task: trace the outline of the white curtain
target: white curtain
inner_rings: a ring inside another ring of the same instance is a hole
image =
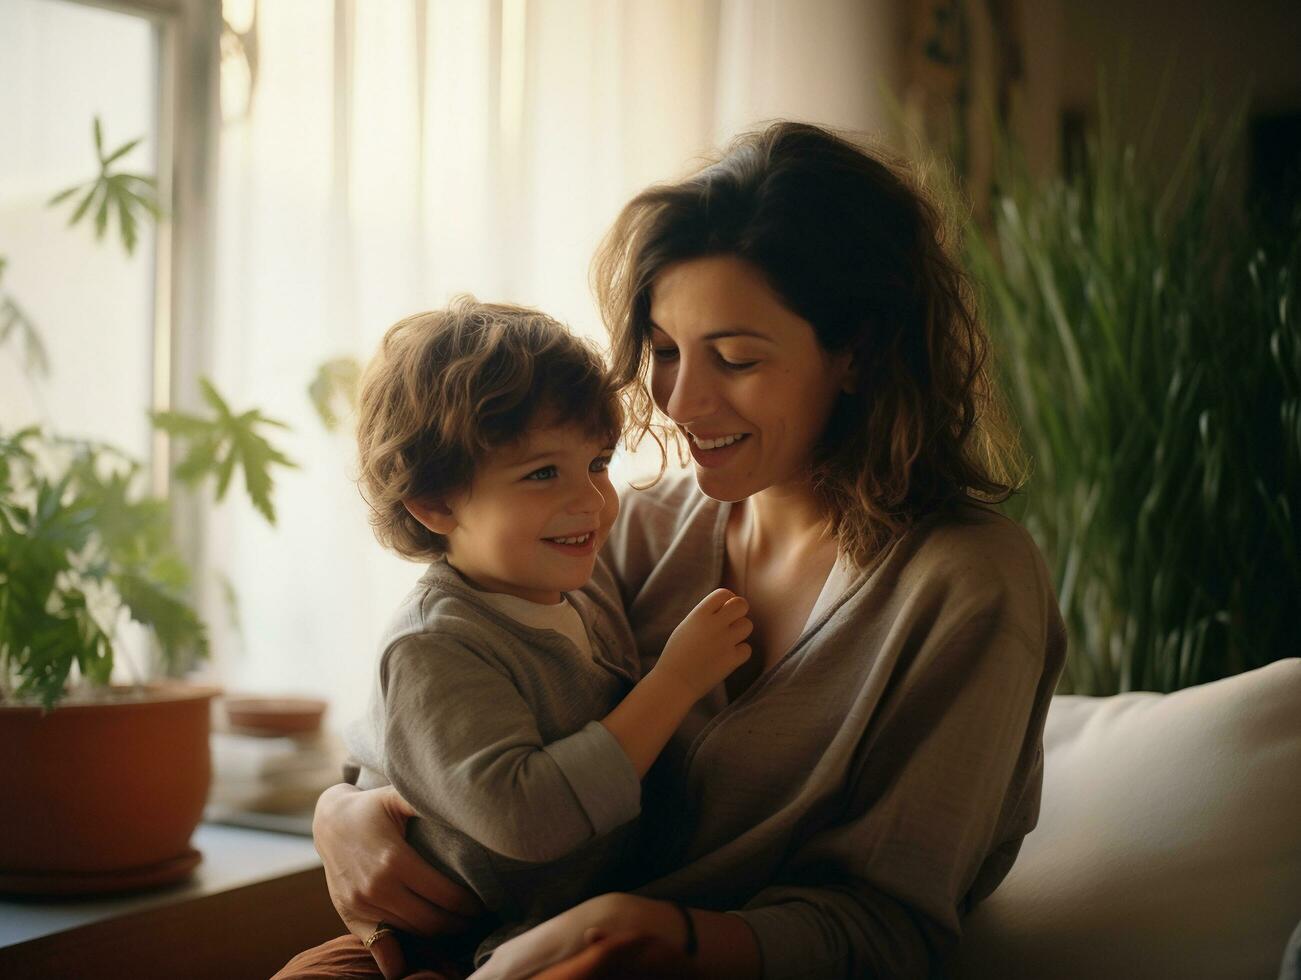
[[[455,292],[537,306],[590,336],[602,335],[587,283],[588,260],[625,199],[652,181],[673,178],[731,135],[766,118],[789,115],[858,130],[880,131],[886,122],[878,87],[890,74],[898,21],[888,0],[445,0],[273,0],[258,10],[258,78],[248,116],[225,124],[221,146],[216,327],[211,346],[211,373],[238,408],[256,405],[293,426],[280,442],[302,468],[277,477],[278,526],[272,530],[236,495],[208,515],[205,602],[214,633],[214,674],[229,690],[317,694],[329,698],[335,727],[360,711],[368,688],[378,632],[420,569],[384,553],[375,542],[354,483],[350,432],[327,433],[316,419],[305,390],[318,364],[341,353],[367,358],[387,326],[405,314],[441,305]],[[238,624],[226,616],[225,581],[238,596]]]

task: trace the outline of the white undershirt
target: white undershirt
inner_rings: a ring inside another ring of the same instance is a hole
[[[591,644],[584,624],[578,612],[566,597],[556,604],[541,604],[508,594],[480,592],[479,596],[486,603],[522,625],[532,628],[552,630],[565,637],[585,656],[593,656]]]
[[[566,597],[556,604],[541,604],[508,594],[479,592],[480,599],[522,625],[532,628],[553,630],[568,639],[585,656],[593,656],[589,638],[581,617]],[[803,631],[807,631],[826,610],[842,595],[853,579],[853,567],[839,556],[829,572],[823,586],[804,625]]]

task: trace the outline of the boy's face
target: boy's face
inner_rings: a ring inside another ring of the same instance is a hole
[[[508,594],[539,603],[558,603],[562,592],[580,588],[590,579],[595,561],[618,512],[619,502],[607,470],[613,446],[575,426],[535,426],[517,443],[494,451],[479,465],[469,488],[444,500],[450,521],[448,561],[481,590]]]

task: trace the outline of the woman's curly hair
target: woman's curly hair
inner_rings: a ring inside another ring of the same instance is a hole
[[[408,512],[403,501],[437,499],[470,486],[477,466],[490,452],[520,440],[535,421],[548,425],[574,425],[614,445],[624,425],[620,396],[597,350],[556,321],[535,310],[510,305],[481,303],[468,296],[459,296],[444,310],[410,315],[389,328],[362,378],[358,412],[359,487],[371,510],[371,525],[380,543],[411,560],[433,560],[446,551],[446,538],[427,529]]]
[[[627,390],[631,443],[657,430],[648,386],[651,290],[658,276],[673,263],[713,255],[734,255],[757,268],[787,307],[812,325],[824,350],[852,353],[852,393],[840,396],[814,455],[811,478],[818,501],[842,552],[862,567],[925,515],[961,499],[1004,500],[1021,485],[1025,465],[990,373],[987,337],[975,311],[971,286],[947,246],[950,237],[942,215],[900,166],[892,165],[827,129],[786,121],[737,138],[717,161],[680,182],[651,186],[626,205],[594,257],[592,285],[612,340],[614,373]]]

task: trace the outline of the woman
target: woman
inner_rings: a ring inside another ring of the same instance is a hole
[[[1062,626],[1043,561],[1024,531],[986,506],[1014,490],[1014,446],[1001,425],[985,359],[985,342],[961,274],[943,248],[939,216],[903,177],[864,151],[815,126],[782,122],[736,141],[721,160],[680,183],[649,188],[628,204],[595,259],[595,285],[637,425],[645,432],[657,407],[691,449],[695,474],[629,493],[606,555],[617,573],[640,651],[650,659],[696,600],[721,583],[749,600],[754,657],[688,719],[643,794],[649,883],[634,894],[600,896],[502,946],[485,969],[490,977],[556,975],[653,975],[691,969],[706,977],[925,976],[959,937],[961,916],[1001,881],[1038,814],[1044,718],[1065,652]],[[380,921],[422,933],[450,930],[474,911],[472,900],[415,860],[400,839],[404,806],[389,790],[365,794],[338,786],[318,806],[317,838],[336,905],[357,937],[372,937]],[[384,928],[371,948],[387,974],[400,968],[397,942]],[[362,948],[352,937],[330,945],[334,953]]]

